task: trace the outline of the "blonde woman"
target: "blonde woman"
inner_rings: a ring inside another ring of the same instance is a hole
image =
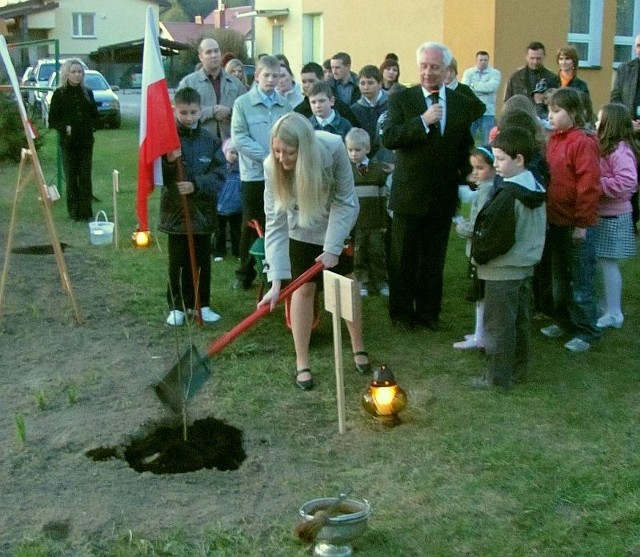
[[[63,168],[67,185],[66,193],[68,214],[71,219],[77,221],[88,221],[92,216],[92,159],[94,139],[93,131],[97,124],[98,114],[92,90],[84,85],[84,65],[79,59],[69,59],[62,66],[60,72],[60,87],[54,91],[49,110],[49,127],[57,130],[62,156]]]
[[[248,82],[246,77],[244,65],[239,59],[233,58],[227,62],[224,69],[225,73],[232,75],[238,79],[248,88]]]
[[[265,162],[265,202],[266,224],[265,244],[267,277],[272,286],[258,304],[274,307],[279,295],[282,281],[297,277],[316,261],[321,261],[325,268],[341,274],[347,274],[353,271],[353,258],[342,252],[357,218],[359,210],[351,166],[344,144],[339,136],[320,131],[314,132],[310,122],[301,115],[293,112],[283,116],[275,123],[271,133],[270,153]],[[311,390],[314,384],[310,369],[309,346],[313,316],[315,291],[321,280],[318,275],[316,281],[303,284],[291,297],[291,325],[296,355],[296,385],[303,390]],[[369,373],[371,368],[362,338],[362,323],[358,308],[358,317],[352,322],[347,322],[357,371],[361,373]]]

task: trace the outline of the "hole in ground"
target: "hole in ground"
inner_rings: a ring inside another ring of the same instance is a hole
[[[54,254],[53,246],[50,244],[43,245],[36,245],[12,248],[11,252],[17,254],[40,255],[45,255]],[[60,242],[61,251],[65,251],[68,245],[64,242]]]
[[[221,470],[237,470],[246,457],[242,444],[242,431],[212,417],[203,419],[194,421],[187,429],[187,441],[183,441],[183,428],[181,423],[174,426],[161,425],[141,438],[133,439],[127,446],[101,447],[87,451],[86,456],[96,461],[103,461],[112,458],[118,458],[126,460],[130,467],[139,472],[151,472],[157,474],[174,474],[214,468]]]

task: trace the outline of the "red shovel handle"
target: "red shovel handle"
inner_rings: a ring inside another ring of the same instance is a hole
[[[251,314],[233,328],[214,341],[208,348],[207,353],[210,357],[219,352],[249,328],[266,315],[270,313],[270,305],[264,305],[259,307]],[[322,262],[318,261],[311,267],[287,285],[280,293],[278,299],[278,303],[282,301],[292,294],[297,289],[304,284],[309,281],[325,267]]]

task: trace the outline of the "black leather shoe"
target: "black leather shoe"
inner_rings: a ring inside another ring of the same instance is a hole
[[[306,380],[299,380],[298,377],[301,373],[307,372],[310,373],[310,369],[306,367],[305,369],[297,370],[295,377],[295,383],[298,387],[304,391],[309,391],[313,389],[314,385],[313,378],[311,377]]]
[[[358,373],[362,375],[371,374],[372,370],[370,362],[368,361],[366,363],[360,364],[354,361],[355,368]],[[359,351],[354,353],[354,358],[358,356],[362,356],[367,358],[367,361],[369,358],[368,351]]]
[[[402,319],[392,319],[392,326],[397,330],[401,332],[413,332],[415,329],[415,325],[413,321]]]
[[[235,280],[232,286],[232,289],[237,290],[250,290],[252,286],[252,280],[251,282],[247,282],[241,279],[235,279]]]
[[[472,388],[479,389],[489,389],[493,386],[491,382],[486,375],[482,375],[484,376],[472,377],[469,384]]]
[[[418,319],[418,325],[427,329],[434,332],[442,331],[444,328],[442,321],[438,318],[424,318],[422,319]]]

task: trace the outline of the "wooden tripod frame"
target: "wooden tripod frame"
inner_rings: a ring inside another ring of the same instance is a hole
[[[21,191],[29,177],[35,175],[39,193],[39,198],[42,204],[49,237],[55,256],[63,287],[67,291],[74,313],[75,318],[79,325],[84,323],[74,296],[73,290],[55,226],[51,209],[51,201],[48,190],[30,133],[25,130],[30,149],[22,149],[20,163],[7,239],[4,262],[0,283],[0,316],[2,312],[2,306],[9,265],[10,257],[17,218],[17,210]],[[24,177],[26,159],[31,159],[32,166]]]
[[[17,215],[17,208],[20,194],[23,184],[23,173],[26,158],[30,158],[32,163],[28,177],[35,176],[39,192],[39,198],[42,204],[45,216],[45,220],[63,286],[70,298],[76,321],[80,324],[84,322],[76,302],[53,219],[51,208],[52,203],[39,160],[33,139],[34,134],[24,106],[14,67],[12,63],[4,36],[0,35],[0,57],[4,65],[11,84],[10,86],[0,86],[0,90],[13,92],[27,142],[28,148],[22,150],[19,170],[7,241],[4,264],[0,281],[0,316],[2,311],[2,306]]]

